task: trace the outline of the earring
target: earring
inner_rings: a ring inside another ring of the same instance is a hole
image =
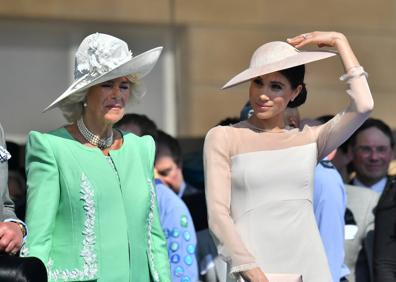
[[[87,106],[87,102],[84,102],[83,105],[84,108],[88,107]]]

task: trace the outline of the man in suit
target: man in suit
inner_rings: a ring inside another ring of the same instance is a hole
[[[391,129],[386,123],[379,119],[369,118],[355,132],[348,141],[348,152],[355,174],[356,174],[350,183],[359,187],[355,195],[347,198],[352,199],[357,198],[356,208],[353,212],[354,215],[361,214],[366,214],[362,198],[365,191],[373,191],[379,195],[390,186],[392,177],[388,176],[388,171],[390,163],[393,157],[394,140]],[[348,250],[353,256],[358,249],[359,252],[356,263],[355,276],[357,282],[373,281],[373,253],[374,245],[378,245],[380,239],[374,239],[374,231],[367,231],[363,240],[359,240],[362,244],[360,248],[355,248],[352,250]]]
[[[374,251],[374,282],[392,282],[396,281],[396,177],[392,177],[382,194],[377,205],[375,215]]]
[[[16,254],[20,249],[23,243],[23,239],[27,234],[27,230],[25,225],[22,221],[18,220],[15,214],[14,209],[14,205],[9,196],[8,187],[8,168],[7,161],[11,156],[6,149],[5,142],[4,132],[2,127],[0,123],[0,252],[12,254]]]
[[[382,193],[388,182],[389,181],[388,172],[389,165],[393,157],[394,139],[390,127],[380,119],[368,118],[362,125],[352,136],[349,141],[349,152],[356,175],[351,184],[368,188],[378,193]]]

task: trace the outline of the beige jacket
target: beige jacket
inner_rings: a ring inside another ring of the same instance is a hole
[[[345,262],[351,273],[347,278],[349,282],[355,282],[356,262],[357,264],[358,255],[364,243],[367,234],[374,229],[374,215],[373,211],[377,204],[379,196],[376,192],[365,188],[346,184],[347,200],[347,208],[352,212],[356,222],[357,232],[352,237],[354,227],[346,226],[345,234],[346,238],[345,243]],[[366,254],[368,261],[372,261],[372,253],[370,252]],[[350,238],[347,237],[349,233]]]

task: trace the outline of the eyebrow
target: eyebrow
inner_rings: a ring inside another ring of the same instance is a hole
[[[112,79],[108,80],[101,83],[115,83],[115,79]],[[121,84],[129,84],[129,81],[122,81]]]
[[[280,85],[284,86],[285,84],[279,81],[273,80],[274,81],[270,81],[270,83],[280,84]]]

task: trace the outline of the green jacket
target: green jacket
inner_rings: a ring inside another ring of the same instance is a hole
[[[39,258],[46,264],[50,281],[84,281],[93,280],[108,282],[170,281],[170,272],[165,238],[160,225],[155,190],[152,182],[155,146],[151,136],[139,137],[132,134],[123,133],[124,143],[119,150],[109,151],[114,165],[102,153],[99,149],[85,146],[73,139],[65,128],[61,128],[46,134],[30,132],[26,150],[27,192],[27,207],[26,220],[29,230],[29,234],[26,244],[21,252],[23,256],[34,256]]]

